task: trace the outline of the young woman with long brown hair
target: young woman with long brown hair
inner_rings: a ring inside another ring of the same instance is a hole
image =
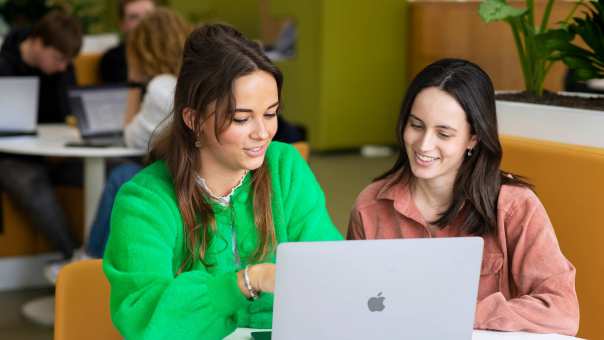
[[[427,66],[412,81],[404,99],[397,127],[399,150],[398,159],[392,168],[373,182],[359,195],[351,215],[348,233],[348,239],[367,239],[480,236],[485,240],[474,328],[496,330],[575,334],[578,328],[579,312],[575,288],[575,269],[560,251],[552,225],[543,206],[528,184],[517,177],[500,170],[502,151],[498,137],[496,112],[493,85],[487,74],[475,64],[459,59],[444,59]]]
[[[280,242],[326,240],[336,240],[342,238],[328,216],[323,194],[309,167],[295,149],[289,145],[271,141],[276,132],[282,82],[282,74],[262,53],[260,47],[229,26],[214,24],[195,29],[186,41],[181,71],[178,75],[171,123],[153,143],[151,154],[156,161],[122,187],[115,202],[109,239],[104,258],[104,270],[111,284],[111,309],[113,322],[126,338],[165,339],[217,339],[225,337],[237,327],[267,328],[271,326],[275,247]]]

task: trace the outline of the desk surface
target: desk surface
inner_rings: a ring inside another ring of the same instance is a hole
[[[580,339],[578,338],[554,334],[539,334],[520,332],[503,332],[481,331],[475,330],[472,336],[472,340],[565,340]],[[250,333],[255,330],[247,328],[239,328],[233,333],[225,338],[225,340],[252,340]]]
[[[72,142],[77,142],[81,140],[77,129],[61,124],[41,124],[38,128],[38,135],[34,136],[26,136],[0,137],[0,152],[15,154],[45,156],[68,157],[81,157],[94,158],[119,157],[140,156],[144,154],[145,150],[122,147],[68,147],[65,143]]]

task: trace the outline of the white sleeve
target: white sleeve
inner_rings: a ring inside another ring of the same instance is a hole
[[[172,75],[164,74],[155,77],[150,81],[147,87],[147,91],[143,98],[140,110],[128,125],[124,128],[124,136],[125,144],[129,147],[140,149],[147,149],[151,136],[154,131],[170,114],[173,107],[174,91],[176,84],[176,78]]]

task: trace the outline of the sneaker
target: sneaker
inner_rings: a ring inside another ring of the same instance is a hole
[[[66,265],[70,263],[92,258],[91,256],[87,255],[83,249],[78,249],[74,251],[74,255],[69,259],[65,260],[52,261],[45,265],[44,270],[44,275],[47,280],[53,284],[55,284],[59,273],[62,268]]]

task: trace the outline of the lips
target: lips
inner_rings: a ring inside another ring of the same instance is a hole
[[[415,152],[414,153],[414,158],[417,164],[418,164],[422,166],[429,166],[439,159],[439,157],[434,157]]]
[[[267,144],[264,144],[264,145],[253,147],[248,148],[244,148],[244,152],[250,157],[256,158],[254,157],[260,157],[264,156],[266,150]]]

